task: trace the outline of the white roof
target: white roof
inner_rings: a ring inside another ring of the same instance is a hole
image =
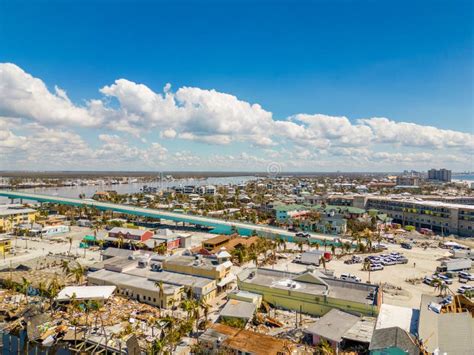
[[[382,304],[377,320],[376,324],[375,329],[382,329],[394,327],[398,327],[410,333],[413,327],[413,323],[417,322],[417,314],[418,312],[411,308],[398,306],[387,304]]]
[[[221,252],[220,250],[216,255],[217,258],[227,258],[231,257],[231,254],[226,251],[225,248],[221,248]]]
[[[66,287],[60,291],[56,299],[58,301],[67,301],[71,299],[74,295],[76,300],[106,300],[112,295],[116,288],[116,286],[70,286]]]
[[[216,270],[219,271],[224,268],[224,269],[227,268],[234,266],[232,265],[234,264],[230,261],[225,261],[225,262],[221,264],[216,267]]]

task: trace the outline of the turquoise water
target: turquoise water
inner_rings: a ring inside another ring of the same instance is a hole
[[[454,175],[452,176],[452,180],[461,180],[470,181],[474,181],[474,174],[462,174],[458,175]]]

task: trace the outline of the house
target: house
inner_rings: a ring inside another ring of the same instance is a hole
[[[80,219],[76,221],[76,225],[80,227],[92,227],[92,225],[93,225],[91,221],[87,219]]]
[[[248,354],[257,355],[282,354],[296,354],[296,345],[286,340],[277,338],[267,335],[254,332],[247,330],[235,328],[222,324],[216,323],[206,330],[199,338],[199,344],[203,346],[206,354],[220,354],[222,353],[234,355]]]
[[[232,321],[242,322],[240,323],[244,326],[248,321],[252,319],[254,315],[257,308],[257,305],[251,302],[244,301],[235,299],[229,299],[226,304],[219,314],[219,318],[221,322]]]
[[[420,350],[414,337],[404,330],[398,327],[391,327],[389,328],[376,329],[373,334],[371,342],[369,346],[370,354],[373,355],[420,355]]]
[[[178,235],[174,233],[169,229],[162,229],[156,234],[152,237],[154,241],[155,240],[159,241],[158,244],[160,244],[160,242],[165,242],[167,246],[167,250],[172,250],[176,249],[180,247],[180,239]]]
[[[208,251],[212,252],[212,251],[220,249],[223,246],[231,239],[231,237],[226,235],[220,235],[213,238],[211,238],[207,240],[202,243],[202,247]]]
[[[305,206],[296,204],[291,204],[287,205],[278,205],[275,207],[273,209],[277,222],[286,222],[291,218],[296,217],[301,214],[305,214],[307,213],[309,209]]]
[[[153,236],[153,232],[149,230],[135,229],[130,228],[114,227],[108,232],[108,237],[114,239],[114,240],[122,238],[128,240],[132,240],[136,241],[143,242],[152,238]]]
[[[53,226],[46,226],[41,229],[40,232],[41,235],[47,237],[56,235],[66,233],[70,231],[70,227],[65,225],[55,225]],[[33,230],[30,231],[33,232]]]
[[[319,344],[323,340],[327,341],[337,354],[343,346],[343,335],[353,326],[359,321],[360,317],[336,309],[332,309],[313,324],[303,331],[311,336],[311,343],[315,346]]]

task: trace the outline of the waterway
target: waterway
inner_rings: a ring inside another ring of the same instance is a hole
[[[237,177],[211,177],[204,179],[181,179],[177,180],[160,182],[160,181],[144,183],[144,182],[124,184],[104,185],[69,186],[53,187],[29,188],[19,190],[22,192],[33,192],[37,194],[53,195],[62,197],[77,198],[82,194],[84,194],[86,198],[91,198],[96,191],[113,190],[120,194],[140,193],[145,185],[152,188],[157,188],[158,191],[175,186],[185,186],[190,185],[194,186],[215,185],[232,185],[244,183],[256,179],[254,176],[239,176]],[[4,197],[0,197],[0,203],[7,203],[8,199]]]

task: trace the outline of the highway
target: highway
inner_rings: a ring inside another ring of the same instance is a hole
[[[46,203],[50,203],[67,205],[79,207],[84,206],[95,208],[104,211],[110,211],[138,216],[169,220],[177,222],[183,222],[196,225],[211,227],[212,233],[227,234],[231,234],[233,229],[237,229],[238,233],[242,235],[251,235],[255,232],[260,236],[272,238],[280,237],[288,241],[293,242],[306,239],[304,238],[295,237],[295,233],[286,230],[281,228],[233,221],[227,221],[220,219],[154,209],[143,208],[139,207],[97,201],[90,199],[69,198],[65,197],[19,192],[18,191],[0,190],[0,195],[12,199],[28,200]],[[341,245],[336,239],[340,239],[344,242],[349,240],[334,237],[322,234],[309,233],[312,242],[324,242],[328,245],[334,244]]]

